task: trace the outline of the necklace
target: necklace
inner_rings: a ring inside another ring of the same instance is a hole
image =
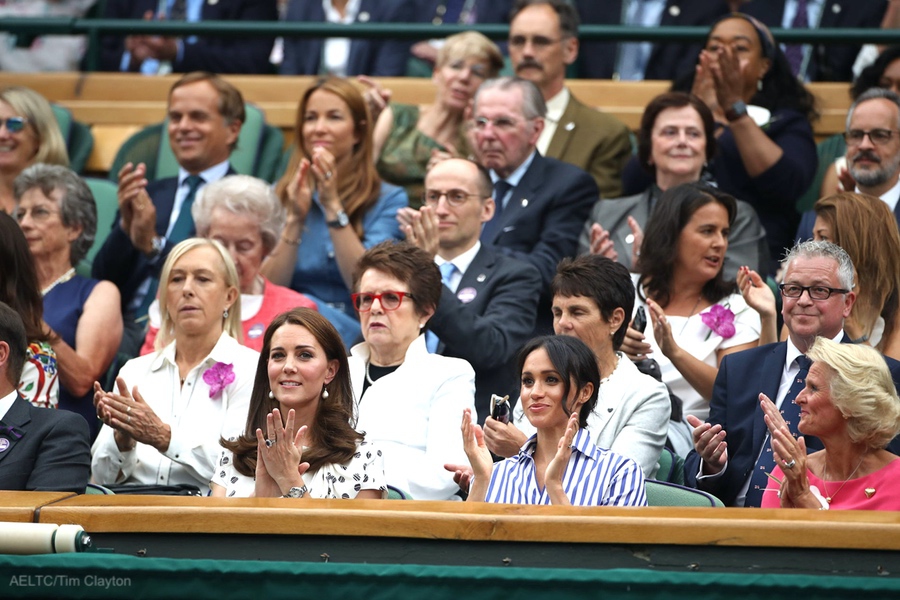
[[[826,497],[826,503],[831,504],[832,500],[843,488],[846,483],[855,475],[862,463],[865,457],[865,453],[860,459],[855,469],[851,473],[849,477],[843,481],[837,491],[833,494],[828,493],[826,480],[827,474],[827,452],[824,457],[823,476],[824,476],[822,481]]]
[[[602,386],[609,381],[615,372],[618,367],[619,363],[619,356],[617,352],[614,357],[616,357],[615,364],[613,369],[607,377],[601,379],[599,383],[601,387]]]
[[[686,319],[681,329],[680,334],[684,334],[683,333],[689,320],[697,309],[702,299],[702,292],[698,297],[698,298]]]
[[[73,267],[68,270],[62,275],[48,286],[41,291],[43,297],[45,296],[57,286],[70,280],[74,277],[75,273],[75,268]]]

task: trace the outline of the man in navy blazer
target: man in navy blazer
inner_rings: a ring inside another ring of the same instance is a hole
[[[768,433],[759,404],[759,394],[764,393],[778,405],[794,399],[784,397],[799,369],[796,358],[805,353],[818,335],[845,343],[852,342],[843,331],[843,322],[849,315],[856,298],[853,288],[854,274],[852,262],[844,250],[832,243],[809,241],[795,246],[787,256],[783,283],[803,286],[799,298],[783,297],[782,314],[790,336],[787,341],[765,345],[726,356],[720,363],[711,401],[709,418],[706,424],[691,416],[687,418],[694,428],[694,448],[685,460],[685,477],[687,485],[705,490],[717,496],[727,506],[744,506],[751,475],[762,450]],[[823,300],[813,300],[809,295],[809,287],[831,288],[830,296]],[[886,358],[896,385],[900,380],[900,362]],[[818,450],[823,447],[817,438],[806,437],[808,450]],[[896,453],[900,446],[896,439],[888,449]]]
[[[161,63],[169,63],[173,72],[209,71],[214,73],[265,74],[272,72],[269,60],[275,37],[248,36],[233,37],[191,36],[180,38],[140,35],[124,37],[109,34],[101,39],[101,70],[143,72],[156,75]],[[185,0],[187,21],[278,21],[277,0]],[[166,11],[161,17],[157,13],[160,6],[160,0],[108,0],[103,18],[118,19],[171,19],[172,0],[165,1]]]
[[[27,340],[21,317],[5,303],[0,302],[0,490],[23,491],[69,491],[83,494],[90,474],[90,449],[88,425],[82,416],[69,411],[35,407],[18,395],[17,387],[26,358]]]
[[[817,3],[809,2],[809,28],[856,28],[875,29],[879,28],[887,6],[886,1],[852,2],[848,0],[823,0]],[[803,47],[803,66],[800,76],[808,81],[841,81],[848,82],[853,79],[852,67],[862,46],[858,44],[830,44],[808,45]],[[771,28],[785,27],[790,29],[798,4],[797,0],[751,0],[740,7],[741,11],[758,19]]]
[[[891,208],[900,227],[900,137],[897,132],[900,128],[900,96],[890,90],[877,87],[868,90],[858,97],[848,111],[846,132],[857,131],[871,132],[879,129],[891,132],[887,142],[875,144],[868,133],[859,140],[848,144],[846,151],[847,172],[855,183],[854,191],[880,198]],[[816,215],[814,209],[803,213],[797,234],[797,241],[812,239]]]
[[[407,62],[409,58],[410,42],[404,39],[392,38],[350,38],[348,54],[344,71],[336,74],[347,76],[363,75],[374,76],[402,76],[406,74]],[[323,73],[323,58],[326,40],[321,38],[304,37],[284,37],[284,55],[280,70],[281,75],[314,75]],[[407,23],[415,20],[415,6],[413,0],[361,0],[357,12],[353,17],[353,23]],[[327,22],[323,3],[318,0],[291,0],[288,6],[285,20],[289,22]]]
[[[243,97],[234,86],[213,74],[198,72],[185,75],[174,84],[169,93],[167,126],[171,148],[180,166],[178,177],[147,182],[145,164],[126,164],[119,173],[119,212],[109,235],[93,261],[92,277],[113,281],[121,292],[125,329],[121,352],[136,356],[144,336],[143,317],[154,292],[152,278],[157,277],[168,253],[175,244],[195,234],[189,204],[204,185],[234,173],[229,163],[229,156],[236,143],[245,116]],[[191,187],[192,177],[200,177],[195,187]],[[178,223],[182,211],[186,220]]]
[[[641,79],[652,80],[672,80],[693,70],[702,47],[702,43],[672,43],[654,42],[647,57]],[[726,0],[666,0],[655,25],[662,26],[708,26],[730,11]],[[620,79],[619,69],[625,44],[621,43],[591,40],[582,42],[582,59],[578,72],[582,78],[597,79]],[[601,25],[626,24],[623,10],[623,0],[574,0],[583,24]],[[643,2],[625,2],[626,6]]]
[[[429,349],[443,355],[465,359],[473,366],[476,376],[475,404],[479,423],[483,424],[489,414],[491,394],[510,395],[513,404],[519,396],[519,378],[515,368],[515,354],[533,333],[542,279],[535,267],[513,257],[504,255],[479,241],[482,223],[490,220],[494,212],[490,176],[484,168],[466,159],[448,159],[435,165],[426,175],[424,204],[421,210],[405,209],[398,215],[408,240],[434,255],[438,266],[452,263],[453,271],[444,282],[439,306],[429,321],[426,342]]]
[[[540,271],[542,289],[536,333],[552,332],[549,290],[558,263],[562,258],[575,256],[579,233],[599,193],[595,180],[580,168],[558,160],[541,156],[536,149],[536,144],[544,125],[546,106],[540,91],[532,82],[520,78],[505,77],[487,81],[480,86],[475,97],[472,141],[478,160],[489,170],[494,186],[495,215],[484,226],[480,238],[482,243],[533,265]]]

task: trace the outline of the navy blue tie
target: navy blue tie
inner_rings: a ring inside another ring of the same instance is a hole
[[[762,451],[754,467],[745,501],[745,507],[760,507],[763,493],[769,484],[767,473],[771,473],[774,468],[774,459],[771,444],[770,436],[767,434]],[[800,412],[800,407],[793,402],[805,386],[805,381],[811,362],[805,355],[800,355],[795,359],[800,368],[780,407],[780,411],[792,434],[796,438],[799,434],[797,427],[799,422]]]
[[[792,73],[796,76],[801,76],[800,71],[803,60],[803,44],[792,44],[785,46],[784,53],[791,67]],[[809,29],[808,12],[808,0],[797,0],[797,12],[791,24],[792,29]]]
[[[499,179],[494,185],[493,197],[495,204],[495,211],[492,219],[484,225],[481,236],[481,240],[486,243],[491,243],[497,232],[502,215],[503,209],[503,201],[508,193],[513,187],[510,183],[503,179]]]

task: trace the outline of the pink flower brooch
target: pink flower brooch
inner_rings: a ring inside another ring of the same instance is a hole
[[[735,314],[726,306],[715,304],[706,312],[700,314],[701,318],[704,324],[711,330],[705,339],[708,339],[712,331],[724,339],[728,339],[734,336],[736,331],[734,324]]]
[[[209,398],[218,398],[226,386],[232,383],[235,379],[233,364],[226,364],[218,361],[203,373],[202,380],[210,386]]]

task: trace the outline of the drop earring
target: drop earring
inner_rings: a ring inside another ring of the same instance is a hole
[[[270,390],[268,393],[268,397],[271,399],[275,399],[273,391]]]
[[[229,314],[229,313],[228,309],[225,309],[223,313],[223,319],[227,319]]]
[[[761,78],[757,80],[757,87],[758,91],[762,91],[763,89],[763,82]]]
[[[326,387],[323,386],[323,390],[321,395],[322,399],[328,399],[329,397],[329,393]]]

